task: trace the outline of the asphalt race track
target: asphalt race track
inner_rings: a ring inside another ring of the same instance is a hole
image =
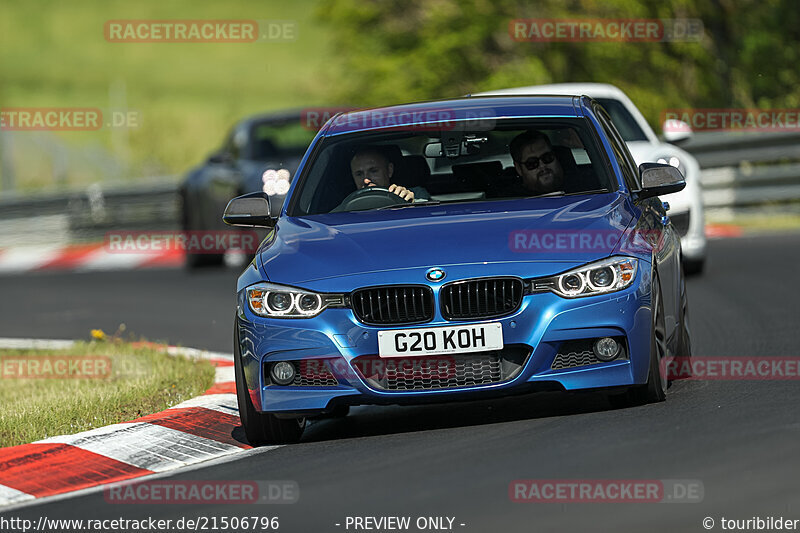
[[[295,480],[300,486],[300,502],[290,505],[229,506],[119,505],[107,504],[101,493],[70,497],[11,511],[6,516],[30,518],[118,518],[270,515],[280,517],[280,532],[345,532],[345,516],[455,516],[455,530],[478,532],[591,531],[703,531],[703,518],[726,518],[779,517],[800,519],[800,383],[793,381],[676,381],[665,403],[620,410],[612,410],[602,395],[550,393],[491,401],[421,407],[357,408],[346,419],[318,421],[309,427],[300,444],[275,449],[246,451],[235,459],[170,476],[188,480]],[[0,337],[86,338],[91,327],[113,332],[123,322],[129,332],[170,343],[217,350],[230,350],[235,272],[226,269],[193,274],[179,270],[83,274],[43,274],[0,278]],[[711,241],[711,263],[704,276],[688,280],[695,356],[800,356],[800,286],[796,281],[800,258],[800,233]],[[704,484],[704,500],[699,503],[555,504],[511,503],[508,493],[509,483],[516,479],[694,479]]]

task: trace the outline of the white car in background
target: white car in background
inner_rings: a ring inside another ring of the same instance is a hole
[[[706,257],[706,244],[704,215],[699,164],[692,155],[671,143],[686,141],[692,134],[689,126],[681,122],[670,128],[664,128],[664,142],[657,137],[639,110],[622,90],[613,85],[596,83],[565,83],[504,89],[480,93],[475,96],[500,95],[586,95],[596,100],[606,109],[637,164],[648,162],[668,163],[678,168],[686,179],[686,188],[665,198],[670,206],[669,215],[675,228],[681,236],[683,264],[686,273],[693,274],[702,272]]]

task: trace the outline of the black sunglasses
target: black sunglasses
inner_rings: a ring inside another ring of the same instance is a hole
[[[538,157],[534,156],[530,157],[525,162],[518,162],[525,166],[529,170],[533,170],[539,167],[540,160],[544,164],[548,164],[552,163],[555,159],[555,154],[551,151],[545,153]]]

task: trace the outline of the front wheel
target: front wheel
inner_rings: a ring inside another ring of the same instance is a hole
[[[238,335],[238,318],[234,325],[234,362],[237,397],[240,419],[249,443],[253,446],[258,446],[270,444],[285,444],[299,442],[305,427],[305,418],[280,419],[271,414],[258,412],[253,405],[246,382],[240,350]]]
[[[224,254],[204,253],[199,254],[186,252],[184,265],[189,270],[194,270],[207,267],[222,266],[224,259]],[[182,228],[185,235],[197,230],[197,222],[193,222],[194,217],[191,216],[192,208],[189,202],[186,191],[180,192],[182,200],[181,215]]]
[[[675,355],[680,363],[680,372],[672,379],[687,378],[691,377],[691,361],[692,353],[691,336],[689,318],[689,307],[684,276],[681,276],[680,307],[679,334],[678,342]]]
[[[193,270],[206,267],[214,267],[223,265],[224,259],[224,254],[198,254],[186,253],[185,260],[186,269]]]
[[[703,273],[705,266],[705,261],[704,257],[699,259],[683,259],[683,268],[686,275],[699,275]]]
[[[622,394],[609,395],[608,400],[614,408],[660,402],[666,400],[666,391],[669,383],[664,362],[667,352],[666,332],[662,299],[658,276],[654,274],[651,292],[652,304],[652,310],[651,343],[649,365],[647,382],[643,385],[638,385],[630,388]]]

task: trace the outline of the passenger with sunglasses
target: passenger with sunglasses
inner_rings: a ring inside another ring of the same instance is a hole
[[[560,192],[563,192],[564,176],[564,170],[555,153],[548,137],[542,132],[535,130],[528,130],[514,137],[509,147],[516,171],[520,179],[517,188],[519,194],[514,195],[530,196]]]

